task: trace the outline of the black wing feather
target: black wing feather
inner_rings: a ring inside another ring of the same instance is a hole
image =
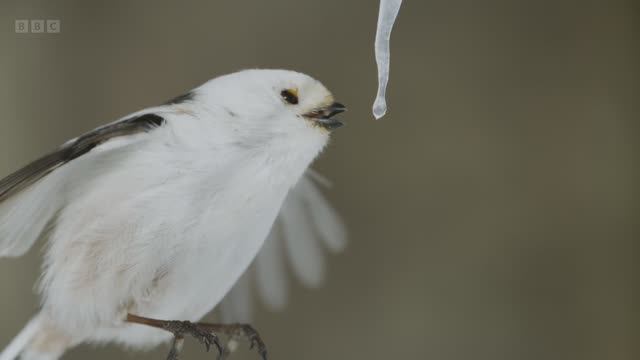
[[[8,176],[0,181],[0,203],[14,194],[19,192],[35,182],[41,179],[55,169],[87,153],[97,146],[113,138],[123,136],[149,131],[164,124],[165,119],[157,114],[148,113],[123,120],[94,130],[79,137],[72,142],[64,145],[53,152],[33,162],[21,169]]]

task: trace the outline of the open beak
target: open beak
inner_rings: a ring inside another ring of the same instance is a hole
[[[316,124],[328,130],[333,130],[345,125],[339,120],[333,117],[347,110],[346,106],[337,102],[335,102],[330,105],[326,107],[316,109],[308,113],[304,114],[305,117],[311,120],[316,122]]]

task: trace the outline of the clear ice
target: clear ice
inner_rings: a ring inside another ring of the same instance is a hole
[[[386,99],[385,100],[386,89],[389,77],[390,49],[390,39],[391,31],[403,0],[381,0],[375,42],[375,55],[378,71],[378,89],[376,98],[373,107],[373,114],[376,119],[380,119],[386,114],[387,110]]]

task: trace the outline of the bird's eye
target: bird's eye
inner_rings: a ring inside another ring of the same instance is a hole
[[[282,90],[280,94],[285,101],[290,104],[298,104],[299,100],[298,99],[298,93],[297,89],[284,89],[286,90]]]

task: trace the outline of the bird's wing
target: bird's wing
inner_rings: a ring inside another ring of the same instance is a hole
[[[338,215],[321,192],[318,185],[327,182],[313,171],[308,171],[287,196],[277,219],[268,237],[253,263],[229,292],[218,307],[222,322],[247,322],[251,320],[252,310],[252,290],[257,290],[258,296],[267,307],[276,310],[281,309],[287,304],[289,281],[286,268],[290,267],[298,280],[306,286],[315,287],[321,285],[325,274],[324,248],[334,252],[340,251],[346,246],[346,234],[345,227]]]
[[[0,257],[7,256],[19,256],[25,253],[41,235],[59,210],[64,204],[64,198],[62,190],[67,174],[55,170],[76,159],[88,153],[93,149],[114,139],[147,132],[162,125],[165,121],[163,117],[152,113],[146,113],[127,118],[96,129],[66,143],[51,153],[44,156],[1,180],[0,181]]]

